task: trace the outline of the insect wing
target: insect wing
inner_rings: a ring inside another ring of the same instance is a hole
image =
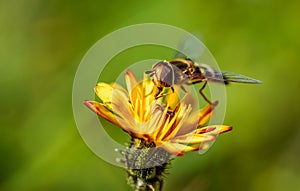
[[[243,83],[258,84],[263,83],[259,80],[257,80],[253,78],[250,78],[250,77],[235,73],[234,72],[222,71],[222,74],[225,82],[234,82]]]
[[[184,58],[195,59],[199,57],[203,52],[205,48],[196,36],[190,35],[186,36],[185,36],[183,40],[179,43],[178,50],[177,50],[175,55],[174,58]]]

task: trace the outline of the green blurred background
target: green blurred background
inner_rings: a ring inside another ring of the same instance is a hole
[[[300,47],[300,0],[272,0],[186,1],[139,1],[134,3],[125,1],[67,1],[15,0],[5,1],[1,0],[0,5],[0,47],[1,119],[0,142],[0,191],[21,190],[27,191],[42,190],[79,190],[85,191],[108,190],[131,191],[126,182],[126,174],[124,170],[106,163],[93,154],[84,143],[77,130],[72,113],[72,85],[76,70],[86,51],[98,40],[105,35],[115,30],[128,25],[147,22],[157,22],[173,25],[199,35],[216,59],[221,68],[254,77],[263,81],[262,85],[249,85],[237,84],[227,87],[227,110],[225,124],[233,125],[235,130],[221,136],[210,150],[203,155],[190,153],[173,161],[163,190],[207,191],[232,190],[267,191],[300,190],[300,117],[300,103],[299,99],[300,87],[299,73]]]

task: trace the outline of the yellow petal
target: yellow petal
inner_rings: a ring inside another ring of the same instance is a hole
[[[157,128],[157,131],[155,131],[154,135],[156,138],[156,139],[160,141],[163,140],[163,139],[166,135],[167,134],[169,129],[172,124],[170,122],[171,119],[169,115],[166,115],[166,118],[163,124],[161,124],[161,126]]]
[[[207,106],[199,111],[193,113],[189,115],[188,119],[182,125],[182,126],[177,134],[178,136],[190,133],[193,131],[195,131],[200,125],[200,127],[204,125],[210,118],[212,114],[214,108],[217,104],[219,102],[215,102],[212,104]]]
[[[232,126],[228,126],[222,125],[218,131],[218,134],[221,134],[232,130]]]
[[[197,129],[196,133],[197,131],[197,134],[201,134],[208,133],[215,130],[217,128],[214,126],[208,126],[204,127]]]
[[[188,147],[190,147],[185,145],[180,144],[167,142],[162,142],[164,143],[159,146],[160,147],[164,148],[167,152],[171,153],[172,155],[181,156],[184,154],[184,150]]]
[[[199,112],[195,112],[189,115],[189,116],[182,125],[182,126],[178,132],[177,134],[178,136],[182,135],[187,134],[197,129],[199,120]]]
[[[157,88],[153,82],[153,81],[148,79],[145,77],[139,88],[141,89],[139,90],[145,94],[142,95],[148,96],[152,99],[150,100],[154,100],[155,96],[155,95],[157,92]]]
[[[189,116],[192,109],[191,105],[186,106],[186,104],[184,107],[180,108],[180,110],[178,112],[179,116],[182,116],[180,117],[179,117],[175,115],[172,120],[175,118],[177,120],[176,123],[173,124],[173,127],[171,127],[172,123],[173,123],[171,120],[170,125],[168,132],[169,131],[163,139],[166,140],[168,140],[175,136],[178,132],[182,126],[186,121],[188,117]]]
[[[175,143],[168,142],[164,142],[160,147],[164,148],[165,150],[174,155],[181,156],[186,152],[194,151],[199,150],[199,145],[195,145],[191,146]]]
[[[147,121],[147,125],[145,131],[152,135],[153,135],[156,129],[159,128],[160,128],[161,125],[164,120],[162,117],[164,116],[163,111],[158,105],[158,107],[156,106],[151,113],[151,118]]]
[[[136,87],[138,83],[136,78],[134,74],[133,74],[131,70],[128,69],[125,74],[125,79],[127,88],[131,103],[133,102],[132,97],[132,90]]]
[[[160,116],[159,122],[154,128],[153,126],[154,130],[153,133],[150,135],[154,138],[152,139],[155,140],[159,141],[162,139],[159,139],[160,135],[162,132],[160,132],[164,129],[164,125],[165,126],[169,123],[170,117],[171,116],[167,114],[168,109],[160,106],[158,106],[157,109],[159,110],[163,110],[162,114],[161,112],[161,118]],[[155,112],[156,112],[156,110],[152,111]]]
[[[109,104],[113,102],[113,98],[114,99],[120,95],[124,96],[128,98],[127,92],[126,92],[124,88],[123,88],[117,84],[116,83],[112,84],[108,84],[100,82],[100,83],[96,84],[98,85],[94,88],[94,90],[97,95],[101,100],[104,103]]]
[[[117,96],[116,96],[113,101],[111,105],[112,105],[112,108],[113,112],[119,113],[117,114],[126,122],[127,128],[132,129],[133,131],[137,131],[136,130],[131,128],[137,127],[136,126],[136,120],[134,119],[133,112],[131,106],[128,101],[126,97],[121,94]],[[124,125],[126,124],[122,124],[120,125]]]
[[[133,115],[131,115],[129,100],[127,92],[119,85],[115,83],[111,84],[101,83],[100,81],[95,88],[95,91],[98,96],[103,102],[103,104],[116,113],[124,119],[128,120],[129,117]]]
[[[183,151],[185,152],[198,151],[199,149],[199,145],[195,145],[186,147],[185,148]]]
[[[198,129],[191,133],[192,134],[209,134],[216,135],[227,132],[228,131],[232,130],[232,126],[220,125],[214,125],[210,126],[206,126],[205,128],[202,128]]]
[[[197,98],[191,94],[189,93],[187,94],[185,94],[183,98],[180,100],[180,103],[186,105],[190,105],[194,106],[197,105]]]
[[[156,91],[152,81],[150,80],[144,80],[134,87],[131,93],[131,102],[135,116],[136,119],[141,122],[144,122],[149,119],[150,116],[149,115],[151,111],[151,107],[152,103],[156,101],[155,98],[155,93]]]
[[[210,148],[212,144],[208,142],[204,142],[206,143],[203,143],[199,145],[197,150],[200,151],[204,151],[209,149]]]
[[[212,141],[216,139],[216,136],[208,134],[209,135],[205,135],[201,134],[200,135],[196,134],[195,135],[191,135],[185,136],[176,137],[172,142],[174,142],[182,144],[199,144],[203,142],[208,142]]]
[[[174,111],[180,101],[179,96],[179,92],[177,91],[172,92],[172,91],[169,87],[169,91],[166,94],[166,95],[158,99],[160,101],[165,104],[168,109],[172,111]]]
[[[210,118],[214,109],[218,103],[217,101],[213,103],[214,104],[209,105],[203,109],[201,111],[200,109],[199,118],[198,126],[202,126],[209,121]]]
[[[118,111],[113,111],[110,109],[104,104],[94,101],[85,101],[84,104],[101,117],[114,124],[120,127],[129,134],[132,135],[138,130],[135,129],[136,125],[135,126],[134,121],[130,117],[126,119],[120,115],[119,115]]]
[[[120,126],[119,122],[120,118],[118,114],[114,113],[107,108],[102,104],[98,103],[100,102],[92,101],[84,101],[84,104],[90,109],[98,115],[102,117],[108,121],[118,126]]]

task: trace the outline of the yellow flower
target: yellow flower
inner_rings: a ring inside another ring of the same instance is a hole
[[[216,125],[203,127],[208,121],[217,102],[207,106],[199,111],[194,111],[191,95],[187,94],[180,100],[176,93],[170,93],[158,99],[155,99],[157,88],[152,81],[146,79],[139,83],[131,71],[127,70],[125,77],[127,87],[127,91],[122,87],[115,83],[112,84],[100,83],[94,88],[95,92],[101,101],[84,101],[86,106],[103,118],[120,127],[126,132],[135,140],[142,140],[149,144],[162,148],[171,154],[176,155],[183,155],[185,152],[201,150],[208,148],[206,143],[216,140],[217,135],[231,130],[232,126]]]

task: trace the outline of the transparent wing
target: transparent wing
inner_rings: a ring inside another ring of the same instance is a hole
[[[184,38],[179,44],[175,54],[174,58],[184,58],[184,59],[188,58],[193,60],[199,57],[204,50],[205,47],[203,46],[195,36],[189,35],[185,37]]]
[[[262,81],[239,74],[233,72],[223,71],[221,72],[225,82],[234,82],[243,83],[258,84],[262,83]]]

